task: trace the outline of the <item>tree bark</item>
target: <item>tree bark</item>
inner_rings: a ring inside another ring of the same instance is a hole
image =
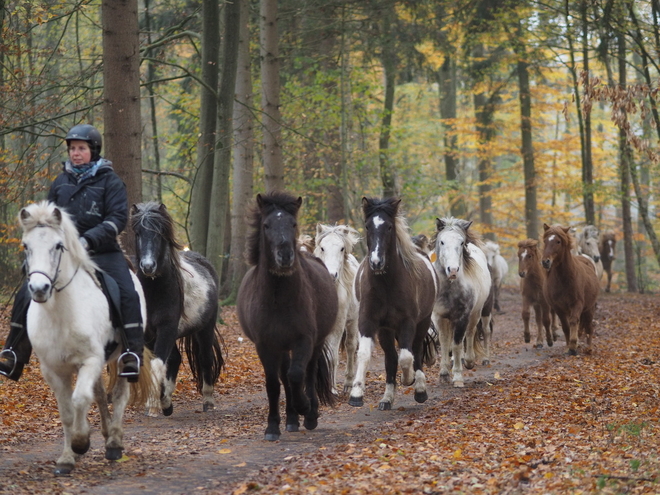
[[[529,80],[528,64],[523,58],[518,61],[517,67],[519,86],[519,94],[521,113],[521,133],[522,141],[521,152],[523,160],[525,191],[525,220],[527,237],[533,239],[539,239],[536,181],[533,142],[531,119],[531,98]]]
[[[157,172],[153,178],[149,181],[151,186],[149,189],[150,194],[157,202],[162,203],[162,178],[160,173],[161,167],[160,161],[158,129],[158,121],[156,115],[156,97],[153,82],[155,78],[155,67],[152,60],[147,60],[147,78],[146,87],[149,97],[149,103],[152,135],[151,140],[153,148],[153,169]],[[150,46],[152,42],[151,33],[151,17],[149,0],[144,0],[145,26],[147,33],[147,41]],[[151,48],[145,54],[146,59],[152,57]]]
[[[583,170],[582,172],[585,218],[587,225],[596,225],[595,216],[593,170],[591,130],[591,112],[586,112],[584,117],[584,139]],[[585,74],[586,80],[585,84],[589,85],[589,35],[587,15],[587,0],[581,0],[580,5],[580,9],[582,25],[582,37],[583,67]]]
[[[383,20],[383,30],[381,34],[382,46],[382,51],[381,56],[385,79],[385,95],[379,141],[379,158],[380,172],[383,189],[383,198],[398,196],[395,175],[392,165],[389,158],[389,142],[391,131],[391,125],[394,103],[396,77],[395,73],[396,69],[395,56],[392,44],[391,33],[391,22],[392,8],[386,8]]]
[[[221,281],[225,259],[225,243],[226,235],[230,193],[229,188],[229,178],[231,166],[232,132],[232,117],[235,94],[239,38],[240,16],[240,4],[237,0],[225,4],[225,37],[222,79],[219,95],[218,120],[218,139],[214,163],[212,192],[208,238],[206,250],[208,258],[215,267]]]
[[[104,82],[104,155],[113,161],[114,168],[126,185],[129,205],[142,201],[141,158],[141,129],[139,65],[140,61],[139,42],[138,7],[137,0],[103,0],[102,7]],[[128,253],[134,254],[134,237],[129,228],[123,243]]]
[[[284,190],[284,168],[281,144],[280,82],[280,65],[278,41],[278,15],[277,0],[261,0],[260,5],[261,24],[260,29],[262,96],[263,126],[262,150],[265,178],[265,186],[267,191]]]
[[[203,24],[202,41],[202,79],[204,84],[201,89],[200,122],[200,133],[198,142],[196,172],[193,183],[190,200],[189,227],[188,231],[191,248],[205,255],[207,247],[212,191],[218,108],[217,94],[219,74],[220,24],[218,0],[203,0],[202,15]]]

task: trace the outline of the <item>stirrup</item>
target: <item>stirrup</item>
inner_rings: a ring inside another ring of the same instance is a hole
[[[2,359],[6,353],[8,355],[8,359],[11,359],[13,362],[13,366],[10,372],[6,372],[5,370],[0,369],[0,374],[9,377],[13,375],[16,370],[18,362],[16,354],[11,347],[7,349],[3,349],[0,353],[0,359]]]
[[[139,376],[139,372],[141,364],[141,360],[139,356],[135,353],[131,351],[126,351],[119,356],[117,360],[117,365],[121,370],[118,374],[118,376],[128,378],[135,377]],[[127,356],[132,356],[136,359],[137,365],[137,371],[128,371],[126,372],[123,370],[124,366],[123,359]]]

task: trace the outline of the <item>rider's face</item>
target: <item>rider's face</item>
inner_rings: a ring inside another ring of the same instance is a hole
[[[80,165],[91,162],[91,150],[88,143],[86,141],[78,140],[71,140],[68,148],[69,156],[70,160],[73,165]]]

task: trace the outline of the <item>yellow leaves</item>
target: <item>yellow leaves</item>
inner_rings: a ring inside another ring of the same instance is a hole
[[[444,62],[445,58],[444,54],[439,50],[431,40],[426,40],[416,45],[415,49],[424,56],[426,61],[432,69],[436,71],[440,69],[440,68]]]
[[[461,460],[463,457],[463,453],[462,449],[458,449],[454,451],[452,457],[455,460]]]
[[[514,424],[513,427],[516,430],[520,430],[524,428],[525,426],[523,422],[518,422]]]
[[[231,449],[224,448],[217,451],[220,454],[228,454],[232,452]]]

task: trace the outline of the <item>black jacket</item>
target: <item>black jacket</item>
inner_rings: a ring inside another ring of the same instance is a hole
[[[125,185],[112,168],[111,162],[107,161],[97,171],[95,175],[79,183],[74,173],[66,169],[53,181],[48,196],[48,200],[65,209],[73,218],[79,233],[89,242],[91,252],[99,253],[114,251],[122,251],[116,239],[126,226],[128,218],[128,203]]]

